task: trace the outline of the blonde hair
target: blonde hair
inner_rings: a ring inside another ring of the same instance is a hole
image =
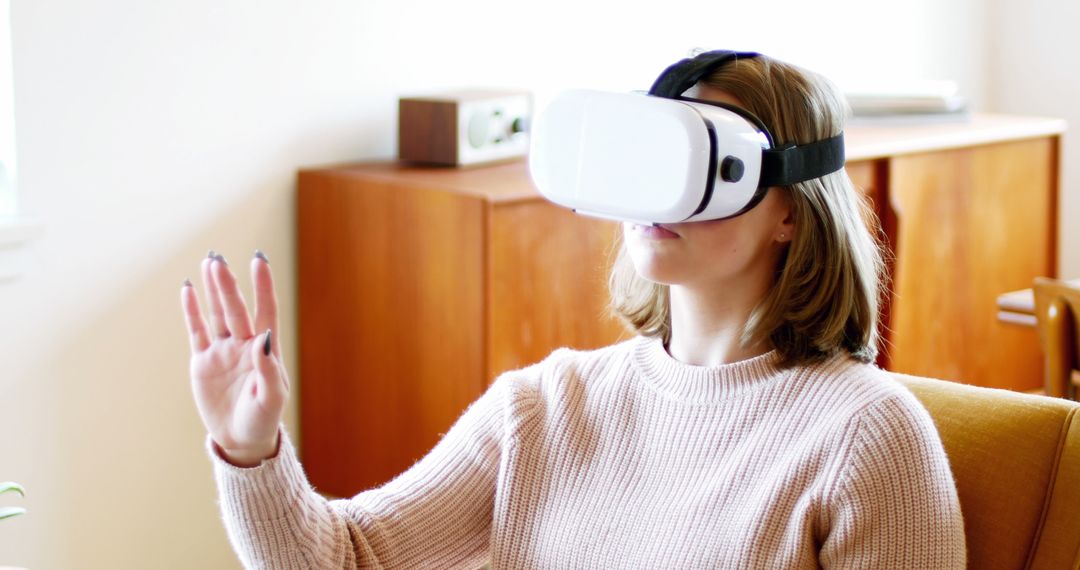
[[[867,226],[877,221],[869,200],[856,189],[844,169],[834,173],[783,188],[790,198],[795,231],[789,244],[781,254],[771,289],[753,310],[742,332],[741,343],[749,347],[765,340],[780,353],[782,366],[792,366],[818,360],[844,351],[867,363],[877,356],[879,300],[885,289],[882,248]],[[849,109],[845,100],[828,80],[819,75],[764,56],[729,61],[700,82],[732,95],[769,128],[777,145],[810,143],[840,134]],[[624,243],[620,243],[609,281],[611,297],[610,310],[639,335],[662,337],[666,344],[670,339],[671,321],[668,286],[643,279],[637,274]]]

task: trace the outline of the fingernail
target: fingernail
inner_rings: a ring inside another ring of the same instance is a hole
[[[217,254],[214,257],[214,259],[226,265],[228,265],[227,261],[226,260],[223,255]]]
[[[261,259],[268,264],[269,264],[269,260],[268,259],[264,253],[257,249],[256,251],[255,249],[255,257]]]
[[[266,338],[265,343],[263,349],[264,355],[269,355],[271,350],[271,346],[272,330],[268,329],[266,334]]]
[[[192,285],[192,284],[189,279],[186,278],[183,283],[183,286],[186,287],[191,287]]]
[[[212,259],[213,258],[216,256],[216,253],[213,249],[209,250],[207,257]]]

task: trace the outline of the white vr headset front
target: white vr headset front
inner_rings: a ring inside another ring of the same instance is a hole
[[[681,96],[707,73],[729,61],[758,54],[714,50],[672,65],[658,78],[649,92],[617,93],[575,89],[561,93],[539,113],[532,127],[529,167],[534,184],[548,200],[583,214],[604,218],[650,224],[711,220],[734,217],[756,206],[771,186],[786,186],[837,171],[844,166],[843,134],[807,145],[774,148],[773,137],[762,122],[745,110],[725,104]]]

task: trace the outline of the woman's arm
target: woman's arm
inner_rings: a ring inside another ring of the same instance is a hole
[[[840,476],[825,498],[830,521],[828,535],[820,550],[820,562],[825,569],[909,569],[962,570],[967,566],[963,519],[952,473],[938,434],[930,416],[913,395],[905,393],[886,398],[870,406],[857,421]]]
[[[503,376],[466,410],[432,451],[395,480],[347,500],[327,501],[312,490],[280,421],[291,389],[282,358],[278,332],[277,303],[268,258],[258,251],[250,262],[255,295],[254,322],[225,258],[211,251],[201,264],[209,313],[204,316],[192,282],[185,280],[180,296],[190,340],[192,386],[198,411],[208,430],[206,442],[219,488],[222,512],[230,539],[247,568],[354,568],[365,564],[380,567],[456,567],[484,559],[487,553],[496,481],[506,432],[512,376]]]
[[[287,433],[282,428],[279,454],[254,468],[237,467],[225,461],[208,436],[207,447],[214,465],[223,516],[229,538],[246,568],[477,568],[488,558],[493,500],[504,441],[505,414],[510,403],[510,376],[502,376],[464,412],[433,450],[398,477],[378,488],[365,491],[349,499],[327,501],[316,493],[308,483]]]

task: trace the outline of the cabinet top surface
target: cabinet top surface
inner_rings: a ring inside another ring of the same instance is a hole
[[[1032,138],[1061,135],[1065,130],[1065,121],[1061,119],[997,114],[974,114],[966,119],[927,121],[920,122],[889,119],[876,120],[870,119],[851,120],[846,130],[847,159],[853,161],[987,144]]]
[[[993,114],[974,114],[965,120],[922,122],[902,122],[892,119],[877,121],[860,120],[850,122],[845,132],[846,154],[849,163],[893,156],[1060,135],[1065,129],[1065,122],[1060,119]],[[389,184],[433,188],[474,196],[493,202],[509,202],[536,198],[538,194],[528,176],[526,161],[522,158],[507,162],[469,167],[451,167],[407,164],[393,159],[378,160],[303,169],[301,173],[381,181]]]

